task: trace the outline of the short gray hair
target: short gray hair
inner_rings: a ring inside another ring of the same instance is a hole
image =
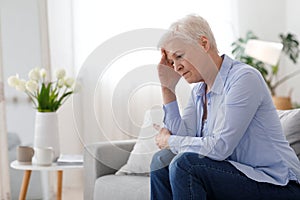
[[[180,35],[181,37],[185,37],[186,39],[190,39],[194,41],[194,42],[198,42],[201,37],[204,36],[209,40],[210,44],[210,48],[214,49],[214,50],[218,51],[217,46],[214,35],[208,23],[205,19],[200,16],[196,15],[187,15],[187,16],[179,20],[171,25],[169,29],[167,34],[163,36],[162,40],[158,43],[160,47],[167,42],[171,35],[172,36],[176,36]]]

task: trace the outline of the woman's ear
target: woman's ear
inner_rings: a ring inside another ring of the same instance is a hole
[[[202,36],[201,36],[199,40],[199,45],[202,46],[205,52],[208,52],[210,48],[210,44],[208,39],[206,38],[208,37]]]

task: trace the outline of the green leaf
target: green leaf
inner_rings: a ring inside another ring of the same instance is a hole
[[[300,51],[299,48],[299,43],[295,35],[291,33],[287,33],[286,35],[282,34],[279,35],[279,36],[281,40],[282,45],[283,43],[283,50],[282,50],[291,60],[294,64],[296,64],[299,56]]]
[[[279,69],[279,65],[274,65],[276,66],[272,66],[272,73],[275,75],[277,75]]]

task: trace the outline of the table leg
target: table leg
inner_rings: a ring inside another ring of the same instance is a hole
[[[22,183],[21,189],[19,197],[19,200],[24,200],[26,199],[26,195],[28,187],[31,174],[31,170],[25,170]]]
[[[58,171],[57,172],[57,200],[61,200],[62,198],[62,184],[63,176],[63,172],[64,171],[60,170]]]

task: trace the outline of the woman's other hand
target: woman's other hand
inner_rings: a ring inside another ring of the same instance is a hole
[[[159,131],[160,132],[156,135],[155,140],[157,146],[161,149],[168,149],[169,147],[168,140],[171,135],[171,133],[168,129],[164,128],[162,128],[158,125],[157,124],[153,124],[153,126],[155,129]]]

